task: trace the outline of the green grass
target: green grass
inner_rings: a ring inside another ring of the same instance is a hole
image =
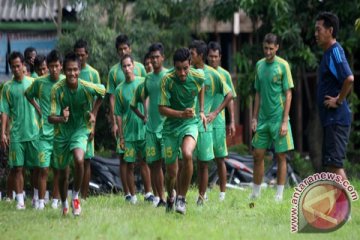
[[[25,211],[15,211],[15,203],[0,202],[0,239],[90,239],[291,239],[359,239],[360,229],[360,201],[352,202],[352,219],[337,231],[325,234],[290,234],[290,200],[293,190],[289,188],[285,190],[285,202],[276,205],[273,200],[275,189],[263,189],[261,198],[255,203],[255,208],[249,208],[247,198],[251,189],[242,190],[228,190],[225,202],[218,202],[218,188],[209,191],[209,200],[204,207],[197,207],[195,203],[197,193],[196,189],[191,189],[187,198],[188,205],[187,212],[185,216],[174,213],[166,214],[164,208],[158,209],[142,201],[143,197],[139,194],[138,199],[142,200],[136,206],[125,203],[121,195],[113,195],[90,197],[86,202],[82,202],[82,216],[74,218],[70,213],[68,217],[62,217],[59,210],[54,210],[49,207],[43,211],[36,211],[30,208],[30,200],[26,203],[28,207]],[[360,190],[360,181],[352,182],[356,189]]]

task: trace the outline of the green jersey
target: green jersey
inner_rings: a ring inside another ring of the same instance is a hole
[[[81,69],[79,76],[80,79],[89,82],[97,84],[101,84],[101,82],[98,71],[88,64],[86,64],[85,68]]]
[[[52,140],[54,133],[54,125],[48,122],[48,117],[50,114],[50,104],[51,90],[53,86],[57,81],[52,80],[49,75],[48,75],[35,79],[31,86],[26,90],[25,95],[30,99],[36,98],[40,106],[42,114],[41,122],[40,135],[40,140]],[[61,74],[59,77],[59,81],[65,78],[65,76]]]
[[[235,88],[234,87],[231,76],[229,72],[223,68],[219,66],[216,70],[217,70],[220,75],[221,75],[224,80],[225,78],[226,83],[230,88],[234,99],[237,97]],[[213,126],[213,128],[225,128],[225,110],[226,109],[222,110],[214,120],[212,124]],[[223,101],[224,97],[222,94],[216,94],[214,100],[213,105],[211,109],[211,111],[213,111],[219,106],[220,106]]]
[[[37,73],[35,71],[31,73],[30,72],[30,77],[33,78],[38,78],[39,77]]]
[[[115,91],[115,100],[114,115],[122,117],[122,126],[124,138],[125,141],[136,141],[145,139],[145,129],[143,121],[131,110],[130,105],[133,99],[135,92],[139,85],[141,85],[138,91],[143,92],[143,86],[144,78],[140,77],[136,77],[133,81],[129,82],[125,81],[118,86]],[[144,111],[143,104],[139,102],[136,107],[143,113]]]
[[[205,80],[204,71],[200,69],[189,68],[190,69],[185,82],[181,81],[176,74],[174,67],[166,73],[162,79],[161,84],[161,95],[159,101],[159,106],[166,106],[171,108],[175,110],[182,111],[187,108],[191,108],[195,109],[197,101],[197,97],[200,91]],[[195,117],[187,119],[175,118],[167,117],[164,123],[163,130],[164,133],[179,132],[185,126],[198,123],[198,116],[193,116]]]
[[[217,94],[221,94],[223,100],[224,98],[231,90],[228,86],[225,81],[215,69],[207,65],[204,65],[204,72],[205,76],[204,87],[205,91],[204,98],[204,114],[207,116],[211,111],[211,109],[213,105],[216,93]],[[199,125],[198,126],[199,132],[205,132],[205,130],[201,121],[199,121]],[[207,126],[207,131],[212,131],[212,123],[208,123]],[[199,104],[197,104],[197,113],[199,113]]]
[[[87,82],[83,80],[78,79],[78,85],[77,89],[69,89],[66,83],[66,79],[64,79],[54,85],[51,91],[51,115],[62,115],[62,110],[67,107],[69,107],[70,116],[66,123],[61,123],[55,124],[54,129],[54,133],[55,139],[61,140],[70,138],[74,131],[83,130],[90,133],[92,127],[89,121],[89,113],[92,109],[92,104],[95,97],[99,97],[103,98],[105,94],[105,87],[101,84],[95,84]]]
[[[125,81],[125,76],[123,72],[122,67],[120,63],[117,63],[111,68],[108,76],[107,89],[107,93],[111,94],[115,94],[115,90],[118,85],[124,81]],[[146,75],[146,71],[144,67],[141,63],[134,61],[134,72],[135,76],[145,77]]]
[[[165,117],[160,114],[158,105],[160,97],[161,91],[160,85],[162,77],[164,76],[168,69],[163,68],[160,72],[156,74],[153,71],[146,76],[144,84],[144,91],[136,91],[137,93],[134,97],[132,104],[132,106],[137,106],[134,104],[140,101],[144,101],[149,96],[148,119],[146,125],[147,131],[154,133],[158,133],[162,131],[164,119],[165,121]]]
[[[30,141],[38,139],[39,131],[39,124],[35,109],[26,98],[24,94],[26,90],[32,83],[35,79],[26,76],[20,81],[13,79],[5,83],[2,90],[1,94],[0,107],[0,111],[8,115],[10,123],[10,142],[23,142]]]
[[[266,62],[265,57],[257,62],[256,66],[255,89],[259,93],[260,97],[260,103],[258,121],[281,121],[282,117],[283,117],[284,105],[286,99],[285,92],[287,90],[294,87],[293,80],[291,75],[291,71],[288,63],[283,59],[275,55],[274,61],[270,63]]]

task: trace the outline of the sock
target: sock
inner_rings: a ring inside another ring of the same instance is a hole
[[[66,201],[62,202],[62,207],[65,208],[69,208],[67,199]]]
[[[277,190],[276,195],[279,196],[283,196],[284,185],[277,185]]]
[[[225,194],[227,193],[224,192],[220,192],[219,197],[221,198],[225,198]]]
[[[54,198],[52,201],[54,204],[58,204],[58,202],[59,200]]]
[[[39,208],[43,208],[45,205],[45,200],[43,199],[39,199]]]
[[[16,194],[16,198],[18,202],[19,205],[24,205],[24,197],[22,193],[18,193],[20,194]]]
[[[160,201],[160,197],[156,196],[154,199],[154,202],[159,202]]]
[[[39,198],[38,189],[34,188],[34,193],[33,198],[36,200],[40,199]]]
[[[253,195],[258,196],[260,195],[261,187],[261,185],[253,184]]]
[[[79,194],[79,190],[78,192],[74,191],[73,190],[72,197],[74,199],[78,199]]]
[[[145,198],[147,198],[151,196],[153,194],[150,192],[148,192],[145,194]]]

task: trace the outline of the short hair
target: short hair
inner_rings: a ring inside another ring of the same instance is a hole
[[[131,44],[129,39],[127,35],[123,34],[119,34],[121,35],[117,36],[115,43],[115,46],[117,50],[118,48],[121,44],[125,44],[129,46],[129,48]]]
[[[88,42],[86,40],[80,39],[76,41],[74,45],[74,52],[76,49],[83,48],[84,48],[86,53],[88,53]]]
[[[70,52],[66,54],[63,62],[63,67],[66,71],[66,66],[68,62],[72,61],[77,62],[79,67],[80,67],[80,61],[77,55],[73,52]]]
[[[22,55],[23,54],[17,51],[12,52],[9,56],[8,61],[8,62],[11,67],[11,62],[17,58],[19,58],[22,63],[24,63],[24,56]]]
[[[143,62],[145,65],[145,61],[148,59],[152,59],[151,58],[150,52],[147,52],[144,57]]]
[[[162,43],[158,42],[157,43],[153,43],[149,48],[148,51],[149,53],[157,51],[159,51],[161,55],[164,55],[164,47]]]
[[[32,47],[29,47],[25,49],[24,52],[24,57],[27,58],[27,57],[31,52],[35,51],[37,53],[36,49]]]
[[[46,58],[45,55],[40,54],[36,56],[34,60],[34,67],[35,69],[39,69],[40,65],[44,62],[46,62]]]
[[[203,58],[204,62],[205,61],[207,53],[207,46],[205,42],[201,40],[193,40],[191,44],[189,46],[190,50],[192,48],[196,49],[196,51],[198,55],[202,54]]]
[[[191,59],[191,55],[190,52],[188,48],[180,48],[176,50],[173,56],[173,60],[174,66],[176,62],[180,62],[189,61],[189,63]]]
[[[221,46],[218,42],[212,41],[208,43],[207,48],[207,54],[209,51],[210,50],[216,51],[217,50],[221,56],[222,52]]]
[[[278,39],[277,35],[276,35],[272,33],[267,33],[264,38],[263,43],[274,44],[274,45],[278,45]]]
[[[121,59],[121,66],[123,66],[123,61],[128,58],[130,59],[133,64],[134,62],[134,61],[133,57],[129,54],[125,54]]]
[[[61,53],[57,50],[52,50],[47,56],[46,60],[48,65],[51,63],[59,61],[60,63],[61,64],[62,64],[62,60],[63,61]]]
[[[339,21],[338,17],[334,13],[328,12],[322,12],[317,15],[316,20],[317,21],[323,20],[323,24],[325,28],[329,29],[331,27],[333,28],[332,37],[335,38],[337,37],[337,34],[339,30]]]

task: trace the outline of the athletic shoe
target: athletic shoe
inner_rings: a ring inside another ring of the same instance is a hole
[[[12,202],[12,199],[8,197],[6,197],[5,200],[5,202]]]
[[[186,202],[184,197],[179,198],[178,196],[176,203],[175,209],[177,213],[184,214],[185,214],[186,210]]]
[[[73,199],[72,202],[72,212],[74,216],[79,216],[81,212],[80,200],[78,199]]]
[[[152,194],[150,194],[147,198],[145,195],[144,200],[146,202],[154,202],[154,200],[155,196]]]
[[[196,203],[198,207],[199,206],[203,206],[204,204],[205,199],[204,198],[203,196],[199,195]]]
[[[32,200],[32,207],[36,209],[40,208],[39,207],[39,200],[34,198]]]
[[[225,199],[225,192],[220,192],[219,197],[219,201],[224,201]]]
[[[175,189],[173,189],[171,198],[170,196],[167,196],[166,205],[165,204],[166,209],[165,207],[166,212],[170,212],[174,210],[174,205],[176,197],[176,193]]]
[[[59,201],[57,202],[52,201],[51,206],[53,209],[57,209],[59,205]]]
[[[130,202],[131,200],[131,194],[127,194],[126,196],[125,194],[125,201]]]
[[[16,206],[16,209],[19,210],[25,210],[26,208],[24,204],[19,204],[19,202]]]
[[[136,204],[137,203],[137,199],[136,195],[132,196],[131,195],[130,203],[132,204]]]
[[[158,204],[160,200],[160,198],[156,196],[155,198],[154,196],[153,206],[156,207],[157,207]]]
[[[38,211],[39,210],[44,210],[45,208],[45,204],[43,204],[39,203]]]
[[[64,216],[68,215],[69,211],[70,210],[66,207],[65,206],[62,210],[62,212],[63,216]]]
[[[280,195],[276,195],[274,199],[276,201],[274,202],[281,203],[283,199],[283,196]]]
[[[161,198],[156,207],[166,207],[167,205],[167,203],[163,200]]]

